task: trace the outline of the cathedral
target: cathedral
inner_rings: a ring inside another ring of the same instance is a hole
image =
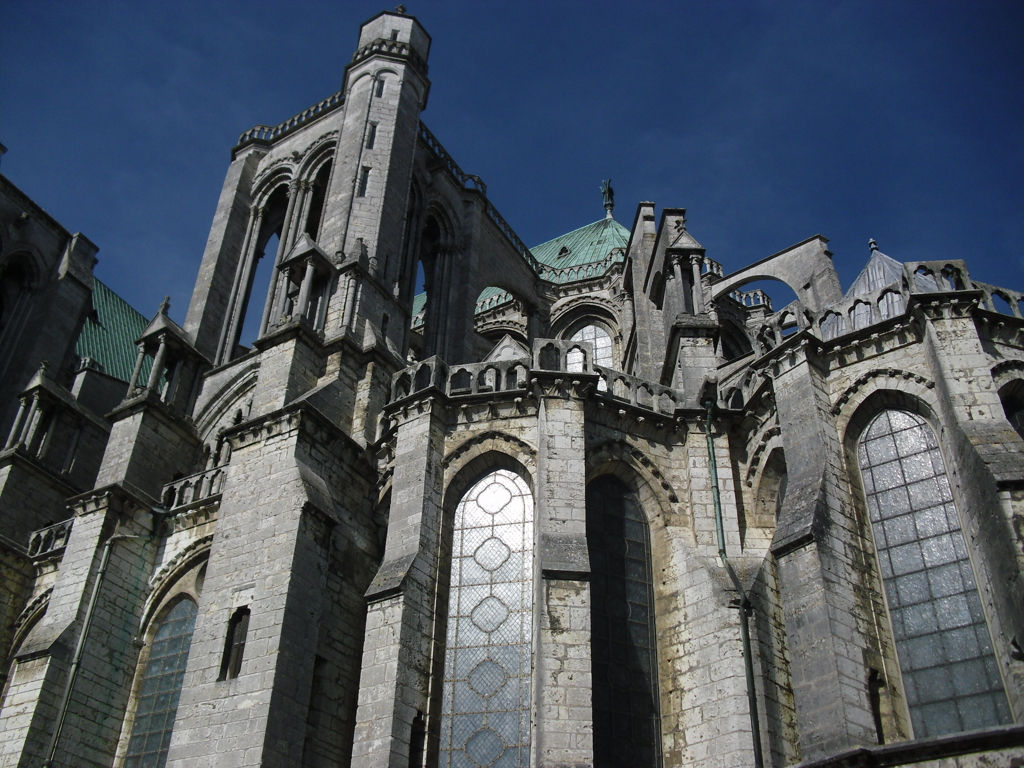
[[[340,90],[277,126],[258,125],[241,134],[232,154],[183,326],[170,319],[166,302],[148,319],[94,277],[96,245],[63,227],[3,176],[0,186],[0,768],[668,768],[925,766],[959,768],[1024,764],[1024,293],[975,281],[958,252],[903,264],[869,243],[862,272],[844,291],[824,237],[816,235],[728,275],[692,232],[684,210],[642,202],[620,222],[606,181],[603,216],[530,248],[423,122],[431,36],[400,7],[364,22]],[[780,308],[754,282],[784,282],[797,299]]]

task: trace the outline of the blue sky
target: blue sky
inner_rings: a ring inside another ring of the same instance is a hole
[[[406,1],[433,38],[429,73],[433,84],[424,120],[465,171],[483,177],[493,202],[530,246],[601,218],[600,179],[613,179],[617,220],[630,227],[639,200],[688,209],[689,230],[729,272],[818,233],[827,236],[845,288],[866,261],[870,236],[897,260],[966,258],[975,279],[1024,290],[1024,2],[574,2]],[[170,293],[173,318],[183,319],[227,165],[238,134],[258,123],[277,124],[338,89],[361,23],[387,6],[376,2],[68,2],[6,0],[0,12],[0,142],[8,146],[0,170],[70,230],[83,232],[100,247],[97,275],[149,316]]]

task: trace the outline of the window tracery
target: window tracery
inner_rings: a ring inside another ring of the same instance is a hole
[[[441,767],[478,768],[528,766],[530,761],[530,721],[533,613],[533,498],[524,480],[509,470],[498,470],[479,480],[465,495],[456,509],[451,564],[449,612],[443,684],[440,759]]]
[[[872,531],[890,613],[893,632],[914,733],[919,738],[1008,723],[1012,721],[955,503],[935,434],[921,417],[905,411],[887,409],[873,419],[859,441],[858,456]]]
[[[611,337],[605,329],[597,325],[589,324],[579,329],[572,335],[571,340],[588,342],[593,345],[594,353],[593,364],[605,367],[614,367],[614,351]],[[573,366],[573,359],[568,361],[570,371],[574,370]],[[582,367],[582,354],[577,364]],[[580,366],[578,370],[583,370]]]

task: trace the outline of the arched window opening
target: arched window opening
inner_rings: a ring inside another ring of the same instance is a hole
[[[721,353],[726,360],[734,360],[752,353],[753,348],[747,333],[732,320],[722,320],[721,329]]]
[[[274,267],[280,244],[284,219],[288,204],[288,185],[281,184],[269,197],[262,213],[260,229],[253,244],[250,260],[239,267],[243,270],[240,282],[243,289],[238,297],[234,344],[229,347],[232,359],[247,353],[253,342],[258,337],[266,303],[270,290],[271,280],[275,272]]]
[[[592,343],[594,350],[593,364],[610,368],[614,368],[614,350],[611,337],[605,329],[595,324],[588,324],[575,332],[571,337],[571,341],[582,341]],[[582,372],[582,366],[578,369]]]
[[[250,614],[249,606],[243,606],[236,609],[229,620],[221,666],[220,674],[217,680],[222,681],[237,678],[240,673],[247,636]]]
[[[455,512],[442,704],[439,766],[446,767],[511,768],[530,765],[530,748],[533,588],[534,513],[532,495],[524,480],[509,470],[498,470],[480,480],[464,495]]]
[[[142,680],[131,737],[128,747],[125,763],[126,768],[161,768],[165,765],[197,614],[197,604],[190,599],[184,598],[176,603],[162,620],[153,638],[146,669]]]
[[[868,327],[872,322],[872,309],[869,303],[862,301],[857,301],[854,305],[850,313],[852,327],[856,330],[862,329]]]
[[[1001,402],[1007,419],[1019,435],[1024,439],[1024,380],[1017,379],[1003,386],[999,391]]]
[[[593,480],[586,488],[587,540],[591,566],[591,633],[595,768],[620,767],[651,768],[662,764],[654,598],[649,527],[642,509],[630,489],[617,477],[606,475]]]
[[[881,318],[887,319],[901,315],[905,308],[904,300],[902,295],[895,291],[886,291],[880,298],[878,302],[879,311]]]
[[[775,448],[769,454],[763,465],[755,496],[753,510],[749,520],[742,518],[740,522],[741,543],[746,544],[747,526],[773,529],[782,511],[788,485],[788,475],[784,451],[780,448]]]
[[[993,311],[1008,315],[1013,315],[1009,299],[1006,296],[999,292],[993,292],[991,295],[991,302]]]
[[[11,258],[0,269],[0,340],[4,337],[5,333],[17,315],[20,301],[26,294],[29,288],[30,274],[24,263],[19,258]]]
[[[249,294],[242,310],[244,320],[242,324],[238,343],[245,350],[238,350],[243,355],[258,337],[261,318],[260,312],[262,308],[259,298],[266,296],[270,289],[271,279],[274,273],[273,264],[273,258],[263,258],[264,253],[260,252],[256,263]],[[265,248],[272,254],[276,254],[279,247],[279,237],[277,233],[272,233],[268,239]]]
[[[935,434],[922,418],[906,411],[885,410],[873,419],[859,440],[858,455],[868,512],[889,609],[896,648],[915,736],[921,738],[1004,724],[1012,721],[958,515]]]
[[[824,316],[820,322],[821,336],[823,340],[830,340],[846,333],[846,323],[845,318],[842,314],[832,311],[828,311]]]
[[[419,252],[412,278],[412,303],[410,317],[409,354],[419,360],[441,352],[438,346],[438,336],[445,323],[443,303],[445,291],[443,275],[435,282],[436,272],[444,272],[435,268],[439,262],[443,238],[442,226],[435,215],[428,215],[419,238]]]
[[[332,165],[329,160],[319,170],[313,182],[310,194],[309,210],[305,228],[305,232],[316,241],[319,237],[319,232],[325,208],[327,191]]]
[[[422,359],[425,323],[428,300],[428,294],[426,288],[426,276],[423,261],[417,261],[414,282],[413,298],[410,316],[409,350],[408,355],[410,360],[417,360]]]

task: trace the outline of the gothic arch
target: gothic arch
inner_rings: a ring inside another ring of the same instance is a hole
[[[195,417],[195,430],[204,442],[210,439],[218,425],[221,425],[226,415],[242,401],[255,387],[259,369],[258,361],[250,361],[233,375],[231,379],[225,383],[220,388]]]
[[[289,184],[293,179],[297,178],[295,164],[289,157],[281,157],[264,169],[253,181],[251,196],[253,208],[257,209],[266,205],[270,196],[279,186]]]
[[[846,447],[853,443],[874,416],[887,407],[904,409],[919,414],[933,427],[942,445],[944,431],[938,418],[939,406],[932,382],[914,374],[897,370],[875,370],[857,379],[838,399],[832,411],[837,416],[836,423],[837,432]]]
[[[183,608],[183,603],[191,603],[193,633],[205,571],[206,558],[200,562],[192,561],[190,570],[180,574],[177,580],[143,622],[139,637],[145,639],[136,663],[127,705],[113,765],[124,766],[126,758],[138,755],[136,742],[155,729],[157,733],[169,733],[176,718],[177,704],[173,690],[168,691],[173,698],[162,703],[166,710],[158,710],[160,719],[156,723],[139,712],[140,700],[149,697],[151,707],[154,701],[154,690],[147,691],[144,684],[151,671],[151,656],[165,621]],[[182,655],[180,650],[173,651],[170,657],[164,656],[159,659],[163,664],[172,659],[178,662],[177,672],[167,676],[166,668],[158,667],[152,671],[166,679],[176,674],[184,675],[184,660],[188,654]],[[138,737],[137,728],[144,726],[151,728]],[[164,720],[164,711],[169,711],[170,722]],[[190,648],[193,634],[189,632],[189,642],[184,645]],[[159,686],[162,697],[166,697],[165,688]],[[179,643],[186,635],[179,635],[175,638]],[[166,756],[167,746],[162,751]]]
[[[552,337],[562,338],[572,327],[592,317],[606,323],[611,331],[615,334],[620,333],[621,319],[620,307],[614,302],[606,298],[594,295],[572,297],[557,303],[552,309],[550,326]]]
[[[156,613],[166,605],[171,597],[183,591],[188,591],[198,601],[199,595],[194,580],[190,583],[183,583],[182,579],[192,571],[201,567],[208,559],[214,536],[210,534],[194,541],[172,557],[149,581],[151,592],[143,611],[142,628],[148,627],[153,620]]]
[[[29,291],[39,290],[43,282],[43,275],[47,272],[44,266],[45,260],[36,248],[30,243],[16,242],[12,243],[9,252],[0,259],[0,280],[9,268],[19,268],[23,273],[21,279],[25,289]]]
[[[446,486],[443,503],[446,513],[453,512],[455,506],[469,487],[488,472],[498,469],[507,469],[521,475],[531,490],[535,492],[534,478],[536,474],[536,449],[517,437],[496,431],[489,431],[463,443],[447,455],[444,460]]]
[[[323,163],[334,159],[337,143],[337,132],[333,131],[320,137],[309,145],[301,158],[295,171],[295,178],[306,180],[312,180]]]
[[[679,493],[651,460],[638,449],[621,440],[612,440],[599,445],[587,451],[586,464],[586,484],[604,474],[614,474],[636,493],[641,507],[645,512],[652,530],[661,529],[672,521],[678,507]],[[683,524],[690,525],[688,515]]]
[[[827,240],[820,235],[816,235],[798,244],[725,277],[714,285],[712,292],[712,301],[716,300],[750,283],[760,280],[776,280],[789,286],[804,306],[814,312],[818,312],[842,299],[841,287],[826,246]]]

